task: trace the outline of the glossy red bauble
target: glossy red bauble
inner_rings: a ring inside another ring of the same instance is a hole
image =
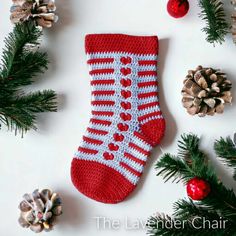
[[[180,18],[184,16],[188,13],[189,9],[189,4],[188,0],[169,0],[167,6],[167,10],[170,15],[175,18]]]
[[[187,193],[189,197],[193,200],[198,200],[198,201],[202,200],[207,197],[211,190],[209,183],[203,179],[196,177],[192,179],[187,183]]]

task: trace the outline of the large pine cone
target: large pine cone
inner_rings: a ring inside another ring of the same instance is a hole
[[[234,43],[236,44],[236,0],[231,0],[231,2],[234,8],[234,11],[232,15],[232,25],[231,30]]]
[[[182,90],[183,99],[182,100],[183,105],[187,110],[188,114],[194,115],[198,114],[201,117],[208,115],[213,115],[216,113],[223,113],[225,104],[232,102],[232,96],[231,92],[232,84],[226,77],[226,74],[218,70],[215,70],[211,68],[203,68],[202,66],[198,66],[195,70],[190,70],[184,82],[184,86]]]
[[[55,14],[56,7],[54,1],[55,0],[11,0],[13,1],[13,5],[11,8],[11,15],[10,19],[14,24],[23,22],[28,21],[33,21],[39,26],[47,28],[51,27],[53,23],[57,21],[58,17]]]
[[[52,229],[55,224],[56,217],[62,214],[61,200],[58,194],[54,193],[47,189],[40,191],[36,190],[31,194],[25,194],[23,197],[24,200],[20,203],[19,208],[21,212],[19,220],[20,225],[25,228],[29,228],[36,233],[42,232],[43,230],[48,231],[52,230]]]

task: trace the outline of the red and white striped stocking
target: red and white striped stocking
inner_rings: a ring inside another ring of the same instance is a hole
[[[125,199],[134,189],[143,171],[143,169],[152,148],[159,143],[164,134],[165,128],[165,122],[159,107],[157,77],[157,65],[158,39],[154,36],[133,36],[117,34],[86,35],[86,52],[88,56],[88,62],[90,69],[92,92],[92,116],[82,143],[77,152],[72,162],[71,172],[72,181],[77,189],[87,196],[95,200],[106,203],[117,203]]]

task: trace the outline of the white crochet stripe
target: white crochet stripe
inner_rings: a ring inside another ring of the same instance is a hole
[[[159,101],[158,100],[158,96],[151,96],[153,97],[143,98],[139,99],[139,106],[141,104],[145,104],[155,102]]]
[[[114,72],[113,74],[111,73],[109,74],[98,74],[92,75],[92,80],[103,80],[114,79]]]
[[[102,145],[91,144],[93,143],[88,143],[84,141],[83,141],[81,145],[80,146],[80,147],[85,148],[96,150],[98,150],[98,148]],[[94,138],[93,135],[92,138]]]
[[[93,124],[95,123],[90,122],[91,125],[89,126],[92,127],[94,129],[102,130],[108,132],[111,128],[112,127],[98,124]]]
[[[114,88],[114,84],[111,84],[107,85],[92,85],[92,91],[96,91],[105,90],[105,91],[109,90],[113,90]]]
[[[134,140],[131,141],[136,144],[136,145],[145,150],[150,151],[152,148],[152,146],[147,143],[143,141],[137,137],[134,136]]]
[[[129,147],[128,152],[132,155],[138,159],[143,160],[141,161],[146,161],[147,160],[147,156],[141,153],[135,149]]]
[[[128,171],[124,168],[122,167],[117,163],[113,161],[107,161],[102,159],[104,158],[101,157],[99,158],[94,155],[85,155],[84,153],[76,152],[75,157],[76,158],[82,160],[90,161],[94,161],[105,165],[112,168],[113,169],[117,171],[130,181],[132,184],[136,185],[139,179],[140,178],[136,176]]]
[[[92,92],[97,91],[114,91],[115,93],[115,85],[105,85],[107,86],[101,85],[93,85],[92,88]]]
[[[146,123],[152,120],[164,119],[163,118],[163,116],[161,115],[157,115],[159,116],[152,116],[140,122],[141,125]]]
[[[120,60],[121,57],[131,57],[135,60],[157,60],[157,55],[139,54],[127,53],[123,52],[119,53],[115,52],[109,52],[107,53],[88,53],[87,56],[90,59],[97,59],[110,58],[110,57],[115,59]]]
[[[104,138],[104,136],[107,136],[105,135],[91,133],[87,131],[86,130],[85,136],[95,138],[93,139],[97,139],[102,141]]]
[[[113,69],[114,67],[114,62],[110,63],[102,63],[90,64],[89,67],[90,71],[100,69]]]
[[[93,118],[98,119],[106,119],[108,121],[113,122],[115,118],[115,115],[111,116],[105,116],[103,117],[99,115],[93,115]],[[110,130],[112,125],[111,125],[109,129]],[[105,129],[104,131],[106,131]],[[94,128],[94,125],[93,126]]]
[[[140,116],[144,115],[157,111],[157,112],[160,111],[160,107],[158,106],[154,106],[147,108],[139,111],[140,114],[138,115]]]
[[[144,77],[139,77],[137,78],[138,82],[138,83],[145,82],[153,82],[153,81],[157,82],[158,81],[156,76],[142,76]]]
[[[126,164],[135,170],[139,172],[143,172],[144,166],[144,165],[139,164],[136,162],[125,157],[122,159],[122,162],[126,163]]]
[[[115,96],[113,95],[92,95],[92,101],[115,101]],[[104,106],[103,104],[102,106]]]
[[[157,92],[157,86],[147,86],[149,87],[145,87],[139,88],[139,94],[143,93],[156,92]]]
[[[143,66],[138,66],[138,71],[155,71],[156,73],[157,69],[157,66],[151,65],[147,65]]]
[[[114,110],[114,106],[102,106],[104,107],[96,106],[92,106],[92,109],[95,111],[102,111],[100,110],[104,111],[115,112]]]

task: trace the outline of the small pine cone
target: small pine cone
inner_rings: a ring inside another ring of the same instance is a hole
[[[33,232],[38,233],[43,231],[48,231],[52,230],[55,223],[55,219],[62,214],[61,200],[58,194],[51,191],[47,189],[40,191],[36,190],[31,194],[25,194],[23,197],[23,201],[19,204],[19,208],[21,212],[20,214],[19,223],[22,227],[26,228],[30,228]]]
[[[231,31],[234,43],[236,44],[236,0],[231,0],[231,2],[234,7],[234,11],[231,17],[232,18],[232,22]]]
[[[232,83],[226,78],[226,74],[218,70],[210,68],[203,68],[202,66],[198,66],[195,70],[190,70],[184,81],[184,86],[182,90],[182,97],[183,95],[182,102],[183,106],[187,109],[187,111],[190,115],[194,115],[198,114],[198,116],[203,117],[207,115],[211,115],[212,116],[216,113],[223,113],[225,104],[230,104],[232,101],[232,95],[231,93]]]
[[[50,28],[54,22],[56,22],[58,19],[57,15],[55,15],[56,6],[55,5],[54,0],[11,0],[13,1],[13,5],[11,8],[11,18],[10,16],[11,22],[15,24],[27,21],[31,21],[35,22],[35,24],[44,28]]]

